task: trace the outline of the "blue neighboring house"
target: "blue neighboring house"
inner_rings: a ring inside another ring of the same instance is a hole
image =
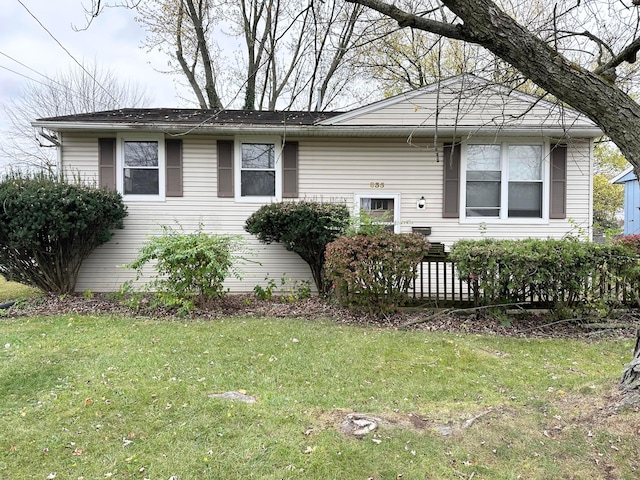
[[[633,166],[629,168],[619,174],[611,180],[611,184],[624,184],[624,235],[640,234],[640,184],[633,170]]]

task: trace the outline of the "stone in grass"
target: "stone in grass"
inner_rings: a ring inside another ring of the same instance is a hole
[[[221,398],[229,400],[238,401],[243,402],[249,404],[254,404],[258,402],[256,398],[245,393],[240,391],[231,391],[229,392],[217,393],[213,393],[208,395],[209,398]]]
[[[345,419],[341,424],[341,431],[347,435],[351,435],[357,438],[362,438],[368,434],[376,430],[383,420],[373,416],[357,413],[347,414]]]

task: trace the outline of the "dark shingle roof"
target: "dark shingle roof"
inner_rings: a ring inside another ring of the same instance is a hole
[[[167,124],[190,125],[199,124],[203,126],[212,125],[313,125],[322,120],[339,115],[342,112],[275,111],[221,110],[167,108],[153,108],[147,109],[129,108],[116,110],[43,118],[37,121],[96,123],[151,124]]]

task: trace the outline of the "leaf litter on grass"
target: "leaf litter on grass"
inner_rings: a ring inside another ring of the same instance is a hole
[[[631,456],[638,448],[629,444],[634,435],[631,425],[640,423],[632,407],[625,407],[613,414],[604,414],[616,398],[606,398],[611,379],[603,380],[591,392],[589,380],[595,374],[582,357],[583,342],[573,342],[560,352],[558,340],[531,348],[530,342],[493,337],[427,335],[422,343],[405,334],[398,334],[394,328],[370,329],[370,324],[354,321],[356,328],[338,327],[340,334],[319,337],[316,323],[251,320],[225,320],[219,323],[184,322],[198,330],[197,352],[207,351],[203,363],[194,354],[181,323],[136,319],[135,334],[141,329],[150,330],[140,339],[160,339],[153,345],[157,366],[145,363],[141,355],[148,350],[147,344],[116,343],[118,320],[100,323],[104,335],[94,338],[96,329],[90,328],[100,317],[89,320],[74,311],[74,336],[90,335],[87,346],[74,353],[54,349],[47,357],[58,366],[97,362],[107,384],[83,384],[90,375],[77,377],[56,371],[56,378],[67,378],[73,388],[59,400],[67,402],[71,394],[81,410],[92,414],[99,403],[102,408],[100,423],[114,421],[125,426],[128,413],[121,418],[114,416],[123,408],[151,400],[137,396],[127,383],[135,381],[143,390],[147,375],[140,375],[140,369],[150,369],[157,378],[149,388],[158,396],[153,412],[156,424],[139,427],[145,430],[166,427],[180,439],[188,453],[191,441],[205,435],[212,418],[223,422],[230,441],[240,441],[237,431],[244,422],[254,425],[270,421],[268,415],[282,416],[270,428],[285,422],[300,424],[300,441],[289,442],[312,464],[333,459],[327,449],[348,413],[370,412],[383,423],[366,441],[366,448],[349,445],[359,440],[341,439],[339,446],[344,455],[363,453],[374,463],[396,452],[398,445],[409,460],[426,466],[425,453],[414,445],[428,437],[435,458],[449,458],[449,473],[431,478],[458,478],[453,470],[480,478],[510,478],[490,475],[497,468],[512,469],[527,478],[545,478],[540,471],[559,459],[588,478],[625,478],[636,466]],[[208,407],[221,404],[205,400],[195,414],[207,419],[182,429],[179,424],[195,420],[191,412],[182,421],[179,406],[185,401],[199,405],[194,394],[206,399],[208,392],[223,392],[241,386],[263,399],[257,407],[235,408],[232,416],[223,419]],[[423,396],[401,401],[406,394],[401,383],[392,378],[408,376],[439,382],[445,380],[432,371],[448,369],[445,376],[456,378],[485,395],[486,401],[473,395],[459,399]],[[247,439],[242,439],[243,448],[260,469],[275,458],[288,464],[302,465],[297,458],[270,457]],[[300,388],[296,379],[287,379],[295,359],[300,357],[307,368],[302,375],[310,384]],[[348,349],[366,365],[341,366],[342,357],[329,354],[331,349]],[[523,466],[506,455],[518,450],[517,460],[529,450],[540,465]],[[515,365],[523,365],[522,380],[498,377]],[[565,458],[574,452],[589,464],[581,468]],[[497,376],[508,393],[487,390]],[[533,395],[526,385],[529,378],[545,387]],[[569,467],[560,466],[555,478],[571,478]],[[460,427],[485,411],[487,402],[492,411],[474,420],[468,428]],[[47,333],[54,345],[61,342],[52,327]],[[99,445],[79,443],[92,456]],[[491,378],[481,379],[481,368],[493,369]],[[383,393],[386,389],[399,392],[398,402]],[[378,338],[391,335],[394,339],[380,348]],[[268,443],[277,430],[257,436]],[[309,391],[310,397],[294,396],[296,388]],[[618,360],[611,351],[601,361],[611,363]],[[397,467],[406,473],[411,471],[404,459]],[[112,350],[120,352],[122,360],[109,359]],[[104,360],[94,355],[105,343]],[[129,427],[117,433],[118,447]],[[115,404],[103,405],[102,396],[116,400]],[[126,358],[139,358],[128,368],[124,364]],[[443,437],[438,427],[456,433]],[[182,391],[189,392],[189,400],[179,399]],[[323,391],[329,394],[325,401],[316,397]],[[106,368],[117,362],[117,374]],[[470,371],[477,382],[466,383]],[[533,369],[540,378],[534,378],[525,369]],[[230,334],[222,329],[237,324]],[[391,477],[375,473],[375,480]],[[133,323],[122,320],[122,325],[133,328]],[[627,467],[619,465],[620,458],[629,463]],[[62,471],[56,464],[49,472]],[[359,388],[348,387],[354,379]],[[581,364],[572,366],[572,356]],[[538,353],[548,345],[550,352]],[[348,382],[333,389],[336,382]],[[25,342],[22,352],[32,346]],[[570,367],[584,372],[569,372]],[[206,376],[207,382],[195,381]]]

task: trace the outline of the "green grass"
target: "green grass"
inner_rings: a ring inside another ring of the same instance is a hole
[[[633,341],[607,340],[590,343],[572,340],[538,340],[369,329],[298,320],[250,319],[235,318],[216,321],[176,321],[67,315],[43,318],[2,319],[0,346],[0,479],[101,479],[105,478],[192,479],[397,479],[457,479],[638,478],[640,447],[637,441],[640,414],[631,410],[609,416],[604,396],[610,392],[633,348]],[[360,440],[343,436],[338,424],[351,411],[374,414],[395,422]],[[259,399],[254,405],[211,398],[210,393],[243,390]],[[491,408],[469,428],[446,438],[438,433],[435,426],[456,425]],[[423,429],[410,428],[410,419],[421,418]]]
[[[0,304],[6,301],[15,300],[19,300],[28,298],[33,296],[38,292],[34,289],[15,282],[8,282],[0,274]]]

